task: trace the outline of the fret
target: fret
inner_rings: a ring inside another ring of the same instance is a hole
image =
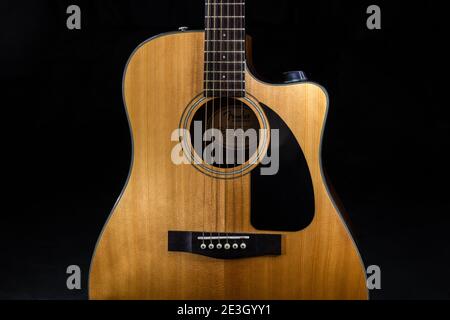
[[[205,82],[205,86],[204,89],[207,90],[215,91],[226,90],[234,91],[245,90],[245,87],[241,81],[232,81],[230,82]]]
[[[246,81],[230,80],[207,80],[206,83],[215,83],[213,82],[222,83],[239,83],[241,85],[243,84],[241,83]]]
[[[245,97],[246,92],[245,90],[239,91],[231,91],[225,90],[221,91],[213,90],[205,90],[204,93],[206,98],[212,97],[216,97],[214,98],[221,97],[228,97],[226,98],[233,97],[237,98],[241,97]]]
[[[244,3],[219,3],[221,2],[215,3],[208,3],[207,1],[206,5],[208,6],[215,5],[239,5],[243,6],[246,4]]]
[[[211,23],[206,25],[210,28],[218,28],[223,27],[226,23],[227,25],[224,27],[231,28],[242,28],[245,21],[244,16],[206,16],[205,19],[207,23],[209,22]],[[236,23],[235,25],[231,26],[228,24],[235,21]]]
[[[245,66],[246,67],[244,62],[237,62],[239,63],[233,62],[205,62],[205,71],[212,70],[229,70],[234,71],[245,70]]]
[[[238,65],[241,64],[245,64],[245,62],[241,61],[205,61],[205,63],[210,64],[234,64]]]
[[[241,81],[245,80],[245,74],[244,72],[234,73],[229,73],[225,74],[219,73],[206,73],[205,71],[205,81],[210,81],[214,82],[216,81],[220,82],[237,81]]]
[[[245,90],[243,89],[237,89],[233,90],[227,89],[205,89],[205,92],[210,96],[218,97],[216,96],[226,97],[231,96],[236,97],[236,95],[241,94],[243,94],[238,96],[244,96],[245,94]]]
[[[245,61],[245,52],[235,53],[237,52],[231,53],[221,53],[213,51],[214,52],[206,52],[205,55],[205,61],[234,61],[236,60]]]
[[[242,17],[222,17],[214,16],[216,17],[209,16],[205,18],[206,27],[211,28],[240,28],[244,27],[245,21],[246,20]]]
[[[223,73],[211,73],[205,72],[204,74],[204,78],[205,82],[210,81],[223,81],[221,82],[230,81],[239,81],[243,82],[245,79],[245,72],[231,73],[221,74]],[[225,78],[223,77],[225,74]]]
[[[241,39],[230,39],[227,37],[223,37],[223,39],[206,39],[205,42],[207,43],[224,44],[232,46],[230,45],[240,45],[240,44],[245,42],[245,40]]]
[[[209,81],[216,82],[214,81],[222,82],[226,82],[241,81],[245,80],[245,70],[240,71],[242,72],[229,73],[211,72],[204,72],[204,77],[205,81]]]
[[[243,89],[231,89],[228,88],[224,89],[205,89],[205,90],[213,92],[229,91],[246,91]]]
[[[206,40],[204,41],[217,42],[245,42],[245,40],[225,40],[219,39],[221,40]]]
[[[219,53],[217,54],[226,53],[245,53],[245,51],[224,51],[218,50],[216,51],[204,51],[207,53]]]
[[[217,41],[213,42],[209,42],[205,45],[207,50],[206,53],[245,53],[245,42],[224,42]],[[228,61],[228,59],[224,59],[222,54],[222,58],[218,59],[224,61],[222,60]],[[235,60],[237,59],[232,59]]]
[[[207,73],[233,73],[244,72],[242,71],[218,71],[214,70],[212,71],[204,71]]]
[[[231,30],[223,30],[217,29],[219,30],[206,30],[205,33],[205,41],[209,41],[213,42],[217,40],[234,40],[245,41],[245,33],[241,31]]]
[[[242,30],[240,31],[245,30],[245,28],[205,28],[205,30],[218,30],[223,31],[221,30],[226,31],[231,30],[233,31],[240,30]]]
[[[225,19],[238,18],[245,18],[245,16],[206,16],[206,18],[220,19],[227,18]]]

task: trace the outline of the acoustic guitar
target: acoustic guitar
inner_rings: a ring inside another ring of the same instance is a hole
[[[288,72],[284,84],[269,84],[255,77],[250,64],[251,41],[246,41],[244,0],[205,0],[205,31],[189,31],[185,29],[151,38],[140,45],[131,56],[126,66],[123,82],[123,94],[133,141],[133,156],[126,185],[99,238],[92,261],[89,280],[90,299],[261,299],[265,300],[322,299],[367,299],[366,274],[359,252],[325,181],[321,160],[322,139],[328,108],[328,95],[322,87],[307,80],[303,72]]]

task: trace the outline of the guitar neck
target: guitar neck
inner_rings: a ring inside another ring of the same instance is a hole
[[[241,97],[245,96],[245,40],[246,35],[245,28],[245,0],[205,0],[205,97]]]

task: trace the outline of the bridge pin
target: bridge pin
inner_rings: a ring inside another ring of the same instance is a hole
[[[241,246],[240,244],[241,249],[246,249],[246,247],[247,247],[245,243],[241,243]]]
[[[235,243],[232,245],[233,249],[238,249],[239,247],[240,246],[236,243]]]
[[[222,250],[222,244],[220,243],[219,242],[216,246],[216,248],[220,250],[221,248]]]
[[[215,244],[210,243],[212,244],[209,244],[208,248],[211,250],[213,250],[215,246],[213,245]]]
[[[205,250],[207,248],[206,244],[202,243],[204,244],[201,244],[200,248],[203,250]]]
[[[228,243],[227,242],[224,246],[225,249],[228,250],[231,248],[230,244]]]

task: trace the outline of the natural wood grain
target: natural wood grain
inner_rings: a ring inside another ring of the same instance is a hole
[[[248,177],[231,181],[217,180],[206,177],[189,165],[177,166],[172,163],[170,156],[174,143],[170,140],[172,131],[178,127],[183,111],[192,99],[203,90],[203,33],[189,32],[163,36],[146,43],[135,52],[127,68],[124,93],[134,139],[134,157],[132,171],[124,193],[105,227],[97,246],[91,267],[89,292],[91,299],[367,299],[364,270],[356,248],[329,195],[321,173],[320,154],[321,137],[327,109],[327,96],[319,86],[309,83],[284,86],[274,86],[260,82],[247,72],[247,91],[279,114],[293,131],[304,152],[310,168],[315,192],[316,213],[313,223],[305,230],[295,233],[284,233],[283,256],[228,261],[216,260],[194,255],[167,251],[167,230],[202,231],[204,223],[209,231],[222,230],[258,233],[250,224],[250,181]]]

